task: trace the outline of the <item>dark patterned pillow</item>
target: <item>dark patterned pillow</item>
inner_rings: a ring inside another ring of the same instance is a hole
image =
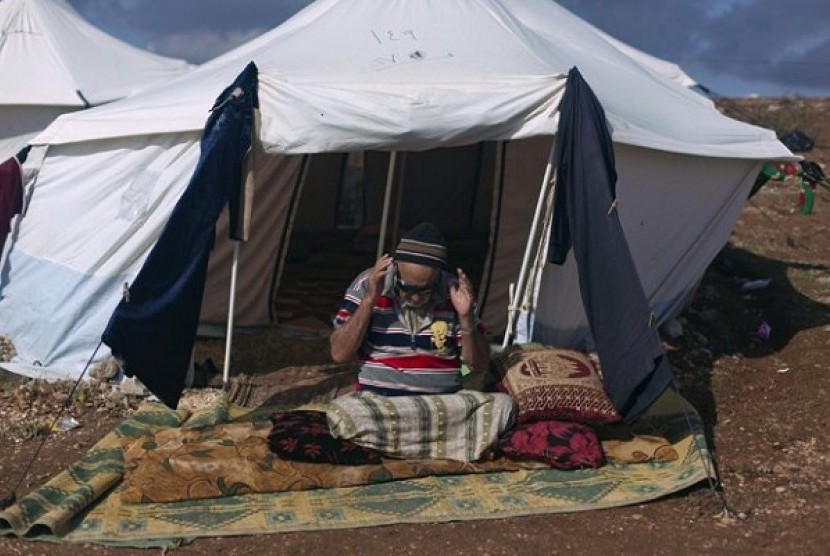
[[[532,349],[517,349],[501,354],[493,359],[494,372],[500,378],[496,389],[512,396],[518,405],[518,422],[523,423],[538,420],[556,420],[580,422],[591,425],[598,425],[618,422],[622,419],[607,394],[594,364],[586,355],[576,351],[550,348]]]
[[[320,463],[351,465],[377,464],[382,462],[381,455],[378,451],[363,447],[351,441],[336,438],[331,435],[325,412],[300,410],[273,413],[269,418],[273,425],[268,437],[268,443],[270,450],[285,460]]]
[[[585,424],[557,421],[538,421],[518,425],[503,435],[499,441],[499,449],[506,456],[513,459],[541,461],[559,469],[597,468],[604,464],[604,459],[601,445],[594,430]]]

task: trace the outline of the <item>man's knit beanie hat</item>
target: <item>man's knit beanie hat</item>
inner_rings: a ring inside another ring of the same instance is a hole
[[[402,237],[395,251],[394,258],[398,261],[409,262],[444,269],[447,262],[447,251],[446,242],[441,232],[433,223],[423,222],[416,225]]]

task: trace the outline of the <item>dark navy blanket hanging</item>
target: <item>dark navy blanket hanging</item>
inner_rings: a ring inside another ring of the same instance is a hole
[[[207,122],[201,142],[200,158],[190,182],[175,207],[162,233],[125,297],[116,308],[101,338],[122,361],[126,375],[138,377],[146,387],[168,406],[175,408],[183,390],[199,319],[209,256],[214,242],[216,220],[231,198],[238,198],[242,179],[243,158],[250,147],[254,108],[258,107],[256,66],[251,62],[231,85],[218,97]]]
[[[557,186],[550,240],[549,261],[561,265],[572,246],[578,270],[581,295],[602,367],[605,385],[617,408],[628,422],[640,415],[662,394],[672,381],[672,370],[658,333],[615,208],[617,177],[612,143],[603,108],[577,69],[571,68],[560,108],[560,121],[556,139]]]

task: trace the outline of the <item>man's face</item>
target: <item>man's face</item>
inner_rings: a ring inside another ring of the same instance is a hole
[[[398,262],[397,267],[397,274],[395,288],[402,306],[406,308],[418,308],[427,305],[433,297],[440,271],[436,268],[409,262]]]

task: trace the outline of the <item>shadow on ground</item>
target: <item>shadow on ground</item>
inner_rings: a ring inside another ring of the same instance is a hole
[[[684,336],[668,342],[672,347],[669,354],[676,371],[677,382],[681,392],[697,409],[703,420],[708,444],[715,449],[713,429],[718,422],[716,401],[713,394],[712,377],[716,362],[726,358],[725,368],[729,368],[729,362],[773,356],[788,346],[799,332],[830,324],[830,305],[813,300],[796,288],[792,281],[794,277],[809,279],[813,274],[826,275],[830,269],[827,265],[796,263],[768,258],[727,244],[708,269],[691,304],[680,318],[684,326]],[[770,280],[767,286],[749,291],[742,290],[742,286],[755,280]]]

